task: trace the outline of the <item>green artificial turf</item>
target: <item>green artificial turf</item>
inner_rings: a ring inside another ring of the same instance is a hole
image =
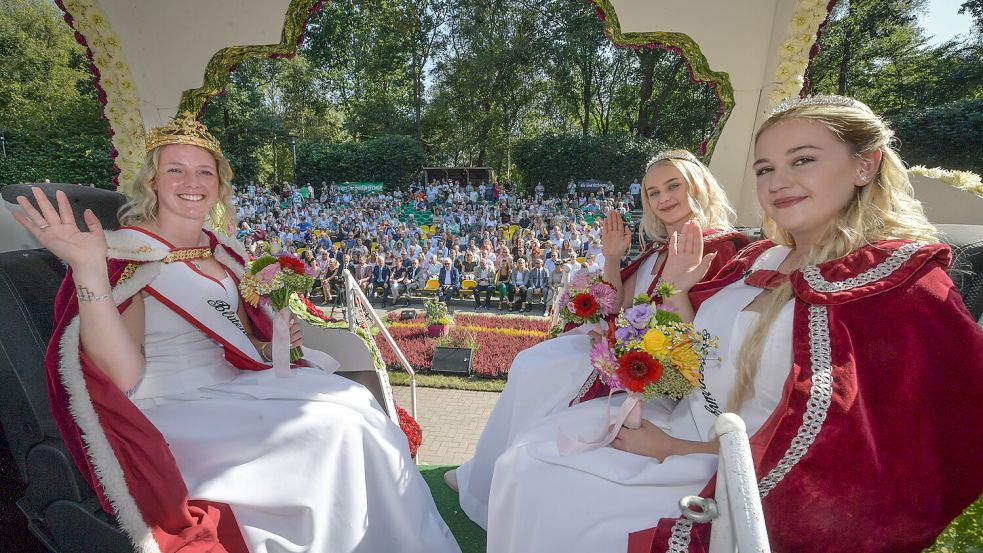
[[[457,540],[463,553],[484,553],[486,549],[486,533],[482,528],[470,520],[460,507],[458,494],[452,490],[444,483],[443,478],[444,473],[457,467],[450,465],[425,465],[418,465],[421,472],[430,489],[439,512]]]

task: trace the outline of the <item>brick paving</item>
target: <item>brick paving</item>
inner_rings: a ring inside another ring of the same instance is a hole
[[[487,392],[441,389],[417,387],[417,400],[418,420],[423,430],[424,437],[423,444],[418,454],[418,461],[427,464],[459,464],[473,456],[478,438],[499,396],[498,392]],[[393,386],[395,401],[409,411],[410,407],[410,388],[405,386]]]

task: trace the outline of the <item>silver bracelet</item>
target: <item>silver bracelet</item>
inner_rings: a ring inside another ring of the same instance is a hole
[[[97,295],[92,292],[88,288],[79,286],[77,289],[77,297],[80,302],[95,302],[110,300],[112,295],[108,294]]]

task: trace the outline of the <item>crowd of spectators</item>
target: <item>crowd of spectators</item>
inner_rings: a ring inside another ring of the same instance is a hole
[[[604,265],[600,239],[600,216],[610,210],[619,210],[628,218],[638,196],[603,190],[578,193],[572,186],[563,197],[545,197],[541,186],[534,188],[531,196],[518,196],[494,184],[436,181],[410,189],[360,195],[334,186],[293,186],[287,183],[269,188],[251,185],[234,197],[240,227],[236,234],[253,256],[269,248],[298,254],[317,276],[314,296],[323,304],[343,305],[343,271],[347,268],[370,300],[386,306],[411,302],[429,292],[446,301],[456,298],[473,302],[474,309],[530,311],[535,307],[547,316],[555,296],[569,278],[570,273],[581,268],[599,269]]]

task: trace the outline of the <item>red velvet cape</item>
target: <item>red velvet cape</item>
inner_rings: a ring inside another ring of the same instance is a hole
[[[738,252],[749,243],[749,239],[741,232],[716,229],[707,229],[703,231],[704,243],[704,255],[716,254],[709,267],[703,281],[711,280]],[[593,371],[578,392],[577,396],[570,401],[569,406],[600,397],[605,397],[609,395],[610,389]],[[650,243],[639,257],[621,271],[621,278],[623,283],[631,276],[635,274],[646,260],[654,254],[658,254],[666,249],[666,243]],[[663,267],[660,267],[646,292],[651,295],[661,277]],[[577,327],[576,323],[568,323],[569,328],[565,327],[564,331]]]
[[[751,440],[752,453],[764,497],[763,507],[772,550],[793,552],[917,552],[933,543],[940,531],[983,492],[983,358],[983,332],[971,317],[945,271],[952,256],[947,245],[919,245],[901,241],[884,241],[865,247],[848,255],[789,275],[795,295],[793,327],[793,362],[780,405]],[[679,519],[661,519],[655,528],[630,535],[630,553],[665,552],[674,526],[692,539],[688,551],[704,551],[709,541],[709,524],[694,524],[691,534]],[[765,240],[746,248],[712,280],[691,290],[694,306],[745,275],[756,257],[773,244]],[[826,416],[813,442],[776,484],[762,484],[761,478],[773,472],[801,428],[805,411]],[[814,387],[813,375],[829,373],[828,408],[806,405],[811,395],[821,399],[823,386]],[[713,496],[713,480],[700,495]],[[828,336],[828,349],[821,344]]]
[[[162,435],[113,382],[86,357],[79,346],[78,354],[85,386],[101,427],[115,455],[126,481],[124,493],[128,492],[161,551],[188,553],[213,552],[246,553],[247,549],[229,505],[190,499],[175,461]],[[78,304],[70,268],[55,299],[54,329],[46,354],[49,398],[55,421],[69,451],[87,482],[97,493],[104,511],[115,514],[135,545],[141,540],[130,532],[118,508],[127,508],[115,497],[108,496],[97,473],[106,470],[94,461],[89,452],[91,437],[84,435],[69,406],[70,392],[60,371],[62,356],[61,343],[69,324],[78,316]],[[262,340],[269,340],[272,334],[272,320],[261,310],[243,302],[256,336]],[[128,260],[108,259],[110,282],[115,288],[129,264],[138,262]],[[245,265],[241,255],[209,233],[212,250],[222,248],[235,262]],[[227,360],[242,370],[257,370],[256,362],[227,354]],[[118,307],[122,313],[129,303],[128,299]]]

